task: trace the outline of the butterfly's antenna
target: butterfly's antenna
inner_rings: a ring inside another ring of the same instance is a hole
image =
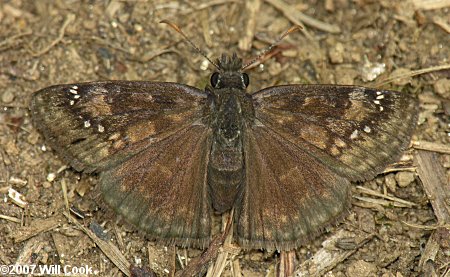
[[[209,63],[210,63],[219,70],[220,70],[220,68],[217,64],[207,57],[207,56],[204,51],[203,51],[188,38],[184,33],[179,26],[174,23],[167,20],[163,20],[159,22],[162,23],[168,24],[168,25],[182,36],[186,42],[187,42],[201,55],[209,61]]]
[[[246,69],[257,62],[265,55],[269,52],[277,45],[278,45],[281,40],[282,40],[291,33],[298,30],[303,29],[300,25],[294,25],[286,31],[272,44],[267,48],[262,51],[258,56],[243,66],[242,67],[241,69],[242,71]]]

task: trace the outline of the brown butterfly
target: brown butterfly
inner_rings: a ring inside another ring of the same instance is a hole
[[[132,81],[105,81],[51,86],[34,93],[31,104],[31,111],[35,124],[58,154],[78,171],[100,172],[102,193],[105,201],[127,220],[159,241],[185,246],[205,247],[211,239],[211,216],[214,211],[220,213],[234,208],[234,232],[241,247],[288,250],[299,246],[337,218],[349,206],[350,182],[371,179],[396,160],[409,143],[417,115],[417,101],[407,95],[391,91],[352,86],[324,85],[290,85],[270,87],[252,94],[245,91],[249,83],[248,75],[242,72],[242,61],[236,55],[230,56],[223,55],[217,62],[218,71],[211,75],[211,85],[204,90],[176,83]]]

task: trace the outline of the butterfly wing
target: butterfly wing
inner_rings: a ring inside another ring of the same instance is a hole
[[[389,91],[380,91],[350,86],[329,86],[297,85],[267,88],[252,95],[255,108],[255,122],[248,125],[245,136],[246,187],[238,203],[236,216],[238,241],[246,248],[275,248],[281,250],[287,250],[297,247],[312,237],[328,224],[334,221],[349,204],[350,180],[364,180],[372,177],[396,158],[407,145],[414,127],[417,114],[415,101],[404,95]]]
[[[115,167],[101,174],[101,190],[106,202],[127,220],[146,232],[150,237],[183,246],[192,246],[204,248],[209,242],[211,234],[211,204],[208,199],[206,174],[211,143],[211,131],[203,125],[193,125],[160,142],[150,146],[145,150]]]
[[[203,246],[208,243],[211,232],[210,223],[211,208],[206,191],[206,170],[208,162],[211,132],[207,123],[208,95],[198,89],[178,84],[167,83],[113,81],[53,86],[39,91],[32,97],[31,110],[35,124],[44,135],[51,147],[77,170],[101,172],[101,191],[106,202],[127,220],[148,233],[150,237],[160,238],[186,246]]]
[[[162,83],[127,81],[106,81],[67,85],[58,85],[42,89],[33,95],[30,108],[35,125],[45,137],[48,144],[57,151],[60,156],[77,170],[88,172],[104,170],[129,158],[147,147],[172,135],[206,116],[205,110],[207,99],[207,94],[195,88],[173,83]]]
[[[279,134],[285,139],[302,148],[336,172],[352,181],[366,180],[372,178],[389,164],[395,161],[404,149],[408,146],[417,118],[417,101],[407,95],[392,91],[371,89],[362,87],[350,86],[320,85],[289,85],[264,89],[254,94],[255,108],[256,117],[263,125]]]
[[[247,248],[263,248],[283,250],[287,250],[297,247],[316,234],[326,225],[334,221],[348,205],[350,186],[349,181],[333,172],[328,167],[305,151],[264,126],[253,126],[248,129],[245,136],[246,186],[239,200],[236,215],[238,240],[240,245]]]

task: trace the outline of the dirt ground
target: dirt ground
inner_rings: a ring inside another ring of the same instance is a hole
[[[208,274],[215,277],[224,265],[222,276],[275,276],[281,261],[295,261],[294,269],[297,276],[450,276],[450,169],[449,135],[450,131],[450,5],[448,1],[403,1],[341,0],[311,1],[250,0],[246,4],[233,0],[206,1],[195,3],[187,1],[0,1],[0,194],[4,200],[0,204],[0,265],[21,264],[87,266],[98,276],[121,276],[130,273],[131,264],[148,270],[134,276],[148,276],[150,269],[158,275],[171,275],[185,266],[186,262],[201,254],[201,250],[164,247],[146,240],[143,235],[96,202],[96,176],[76,172],[64,164],[47,146],[31,123],[28,107],[33,91],[55,84],[112,79],[174,81],[202,88],[208,83],[213,68],[172,30],[160,22],[163,18],[177,23],[190,38],[212,58],[217,58],[221,52],[237,52],[247,62],[294,24],[305,24],[304,32],[295,32],[283,40],[270,55],[263,56],[263,63],[248,72],[251,79],[249,92],[276,84],[315,83],[357,84],[370,87],[379,86],[412,94],[420,99],[420,115],[417,129],[413,138],[415,149],[406,152],[401,162],[388,168],[388,172],[362,184],[355,184],[351,210],[339,225],[328,228],[326,233],[294,252],[243,251],[235,244],[227,245],[220,256],[209,267]],[[73,213],[70,222],[66,215],[66,202],[83,214],[82,218]],[[24,203],[9,195],[10,187],[22,195]],[[385,79],[405,73],[406,78],[396,78],[384,85]],[[422,153],[425,163],[417,162],[418,153]],[[414,74],[419,69],[429,69],[421,74]]]

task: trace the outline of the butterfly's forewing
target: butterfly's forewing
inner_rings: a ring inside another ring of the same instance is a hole
[[[174,134],[206,116],[207,94],[193,87],[172,83],[132,82],[128,81],[105,81],[66,85],[59,85],[46,88],[36,92],[33,96],[31,104],[31,110],[35,124],[45,137],[48,144],[57,151],[59,155],[77,170],[88,172],[105,170],[131,157],[145,148]]]
[[[246,185],[238,206],[236,215],[237,227],[237,235],[240,245],[247,248],[263,248],[283,250],[287,250],[297,247],[318,233],[324,226],[337,219],[347,206],[350,189],[349,181],[335,173],[320,161],[267,127],[255,125],[248,128],[245,135]]]
[[[32,100],[31,109],[36,126],[44,135],[51,147],[77,170],[101,172],[101,188],[105,201],[129,221],[147,232],[152,237],[159,237],[183,245],[203,246],[209,241],[210,231],[210,205],[206,191],[206,170],[211,140],[208,124],[204,124],[209,115],[208,111],[209,107],[207,94],[195,88],[179,84],[142,82],[116,81],[112,82],[97,82],[68,85],[60,85],[46,88],[35,93]]]
[[[279,134],[283,138],[301,148],[336,172],[354,181],[372,178],[389,164],[393,162],[408,145],[414,128],[417,116],[417,102],[412,98],[404,94],[392,91],[371,89],[353,86],[317,85],[289,85],[268,88],[253,94],[256,118],[265,126]]]

